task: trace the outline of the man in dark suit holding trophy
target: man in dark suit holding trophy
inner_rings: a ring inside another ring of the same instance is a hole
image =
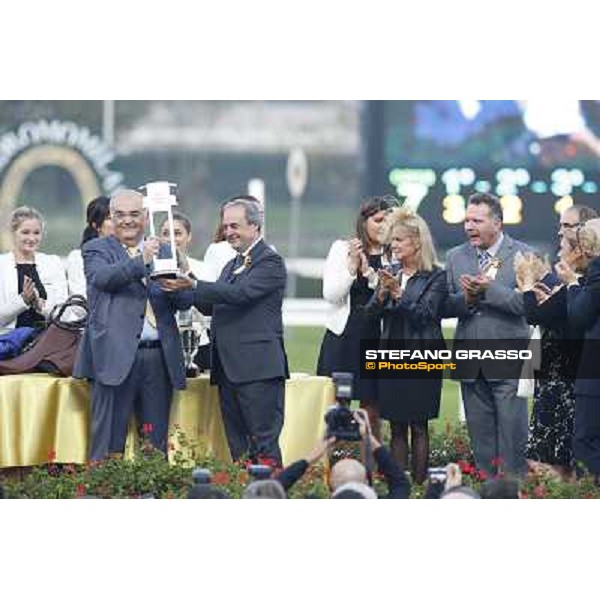
[[[190,279],[167,280],[162,283],[164,289],[172,291],[193,288],[191,296],[195,305],[205,314],[212,308],[211,382],[218,385],[224,424],[231,454],[235,461],[247,452],[252,459],[267,458],[281,465],[281,453],[278,440],[283,425],[285,380],[289,375],[287,360],[283,341],[282,304],[286,280],[286,271],[283,259],[262,240],[262,216],[258,203],[245,197],[235,197],[223,209],[223,228],[225,237],[238,254],[224,268],[217,282],[194,281]]]
[[[102,460],[110,453],[123,453],[129,420],[135,408],[138,424],[147,424],[151,443],[165,452],[172,390],[185,388],[185,375],[181,345],[174,315],[176,310],[190,307],[181,294],[166,294],[150,277],[154,257],[163,255],[168,248],[161,247],[157,238],[143,239],[148,217],[141,194],[133,190],[120,190],[110,200],[110,210],[115,229],[114,235],[95,239],[84,245],[82,249],[89,307],[89,319],[80,344],[73,376],[92,380],[91,441],[90,460]]]

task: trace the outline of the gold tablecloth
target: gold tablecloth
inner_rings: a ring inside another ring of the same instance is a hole
[[[44,374],[0,376],[0,468],[35,465],[47,463],[50,454],[57,463],[86,463],[89,439],[90,388],[87,382],[70,378],[59,378]],[[284,426],[280,440],[285,465],[306,455],[324,433],[324,412],[334,401],[333,385],[330,378],[295,374],[286,383]],[[221,459],[230,459],[220,411],[217,388],[210,385],[206,375],[189,380],[187,390],[175,394],[172,405],[170,419],[172,439],[176,424],[185,434],[187,439],[199,442]]]

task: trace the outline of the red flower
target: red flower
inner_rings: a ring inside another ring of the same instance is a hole
[[[492,459],[491,462],[492,466],[497,467],[498,467],[502,465],[504,461],[503,461],[502,457],[499,456]]]
[[[142,429],[143,433],[146,434],[150,434],[153,430],[153,424],[151,423],[144,423]]]
[[[476,473],[476,471],[475,467],[466,461],[460,459],[457,463],[460,469],[463,474],[472,475]]]
[[[77,497],[81,497],[85,495],[87,490],[87,489],[85,484],[78,484],[76,488],[76,495]]]
[[[53,462],[56,458],[56,452],[54,449],[50,449],[47,454],[47,458],[48,462]]]
[[[274,469],[274,468],[278,467],[278,463],[277,460],[271,457],[267,457],[259,456],[258,459],[258,464],[268,466]]]
[[[485,470],[481,469],[477,474],[478,477],[480,481],[486,481],[489,477],[489,476]]]
[[[533,494],[536,498],[543,499],[541,498],[546,498],[547,494],[545,485],[543,484],[538,484],[533,490]]]
[[[529,496],[527,492],[525,491],[521,491],[520,494],[520,498],[523,499],[529,499]]]
[[[217,485],[225,485],[229,483],[230,479],[230,477],[228,473],[224,471],[220,471],[216,473],[215,473],[212,478],[212,483],[216,484]]]

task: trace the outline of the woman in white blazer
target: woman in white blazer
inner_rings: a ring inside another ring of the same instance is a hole
[[[45,254],[37,251],[42,240],[44,224],[41,214],[35,209],[25,206],[21,206],[11,213],[10,226],[13,237],[13,250],[0,255],[0,332],[5,332],[16,327],[29,326],[39,326],[55,305],[64,302],[68,296],[66,275],[60,256]]]
[[[380,438],[377,405],[377,388],[375,380],[360,380],[360,339],[380,339],[380,319],[368,314],[364,308],[370,299],[378,281],[377,271],[389,264],[388,256],[382,243],[386,216],[399,202],[392,196],[367,198],[361,206],[356,225],[356,237],[349,240],[336,240],[332,245],[325,263],[323,281],[323,297],[330,304],[326,322],[327,329],[322,342],[317,367],[317,374],[329,376],[334,372],[351,372],[354,376],[354,398],[361,400],[361,405],[369,414],[372,428],[376,436]]]
[[[86,287],[87,287],[81,250],[80,248],[89,240],[99,237],[103,237],[112,234],[114,229],[109,210],[110,198],[103,196],[99,196],[88,203],[86,211],[86,227],[83,233],[80,247],[71,251],[67,258],[67,275],[69,295],[77,294],[87,297]]]

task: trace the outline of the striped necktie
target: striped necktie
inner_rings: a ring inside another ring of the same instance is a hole
[[[146,302],[145,314],[145,318],[148,322],[154,329],[157,329],[157,323],[155,314],[148,298]],[[126,251],[129,256],[133,258],[141,254],[140,248],[135,247],[126,247]]]
[[[488,251],[484,250],[485,251],[478,251],[478,257],[479,267],[481,271],[485,272],[485,271],[489,264],[492,258]]]

